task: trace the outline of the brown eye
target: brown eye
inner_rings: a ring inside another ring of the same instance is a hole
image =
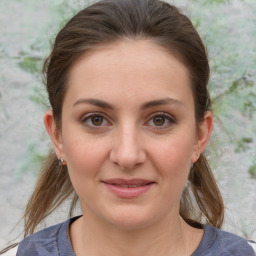
[[[157,116],[153,118],[153,122],[155,126],[163,126],[165,124],[166,120],[166,118],[162,116]]]
[[[91,117],[91,123],[95,126],[99,126],[103,124],[104,118],[101,116],[95,116]]]
[[[176,123],[175,120],[170,114],[166,113],[162,112],[164,113],[156,113],[153,115],[151,117],[145,124],[153,128],[154,129],[168,129],[170,128]]]
[[[106,118],[103,115],[95,113],[96,114],[92,113],[86,115],[81,119],[81,123],[86,126],[90,128],[99,128],[104,127],[110,125],[110,124]]]

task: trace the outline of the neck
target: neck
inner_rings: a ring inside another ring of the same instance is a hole
[[[191,255],[198,245],[202,237],[202,231],[197,230],[188,226],[178,215],[177,218],[171,218],[168,215],[156,224],[140,228],[135,230],[131,230],[116,228],[110,225],[107,225],[103,228],[102,224],[87,217],[88,216],[82,217],[76,221],[71,225],[70,234],[73,247],[77,256],[91,255],[100,256],[98,255],[125,256],[140,256],[146,254],[150,256],[156,255],[161,256],[165,256],[170,255],[174,256],[183,255],[181,256]]]

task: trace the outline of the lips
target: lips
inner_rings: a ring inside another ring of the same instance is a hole
[[[129,180],[123,179],[107,179],[109,180],[104,180],[103,183],[108,189],[108,190],[116,196],[123,198],[128,198],[126,199],[139,197],[143,194],[150,190],[151,188],[155,183],[154,181],[142,179],[133,179]]]
[[[122,187],[133,188],[143,186],[142,184],[134,185],[125,184],[121,184],[115,185],[117,184],[111,184],[113,185]]]

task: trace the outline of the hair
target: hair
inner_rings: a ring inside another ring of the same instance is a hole
[[[57,35],[51,53],[45,62],[44,67],[45,82],[56,125],[61,130],[62,103],[67,89],[67,82],[71,68],[86,52],[94,49],[98,46],[116,42],[124,39],[141,40],[147,39],[162,47],[175,56],[186,66],[189,72],[195,107],[195,119],[198,126],[203,119],[206,111],[211,111],[211,102],[207,87],[210,71],[206,49],[198,33],[187,16],[183,14],[174,6],[160,0],[101,0],[87,7],[70,19]],[[34,232],[37,226],[60,205],[68,198],[73,198],[68,215],[72,216],[72,212],[78,201],[78,197],[74,190],[70,180],[66,166],[58,166],[56,154],[51,150],[42,167],[33,193],[25,210],[24,219],[25,224],[24,237]],[[223,222],[224,214],[223,201],[214,177],[205,157],[202,153],[198,160],[194,165],[189,174],[189,186],[184,189],[181,199],[180,214],[188,224],[197,227],[204,223],[220,228]]]

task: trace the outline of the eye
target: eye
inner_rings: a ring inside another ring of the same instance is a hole
[[[103,115],[95,113],[96,114],[89,114],[85,115],[82,119],[82,123],[87,126],[90,127],[95,127],[93,128],[109,125],[109,123],[105,117]]]
[[[169,114],[163,113],[158,113],[151,116],[151,117],[147,123],[147,125],[152,126],[155,128],[167,128],[171,126],[171,125],[175,123],[174,118],[172,118]]]
[[[167,119],[163,116],[155,116],[157,117],[153,117],[152,120],[154,124],[154,125],[159,126],[163,126],[165,124],[166,120]]]
[[[103,124],[104,120],[105,119],[101,116],[92,116],[90,119],[92,124],[96,126],[99,126]]]

